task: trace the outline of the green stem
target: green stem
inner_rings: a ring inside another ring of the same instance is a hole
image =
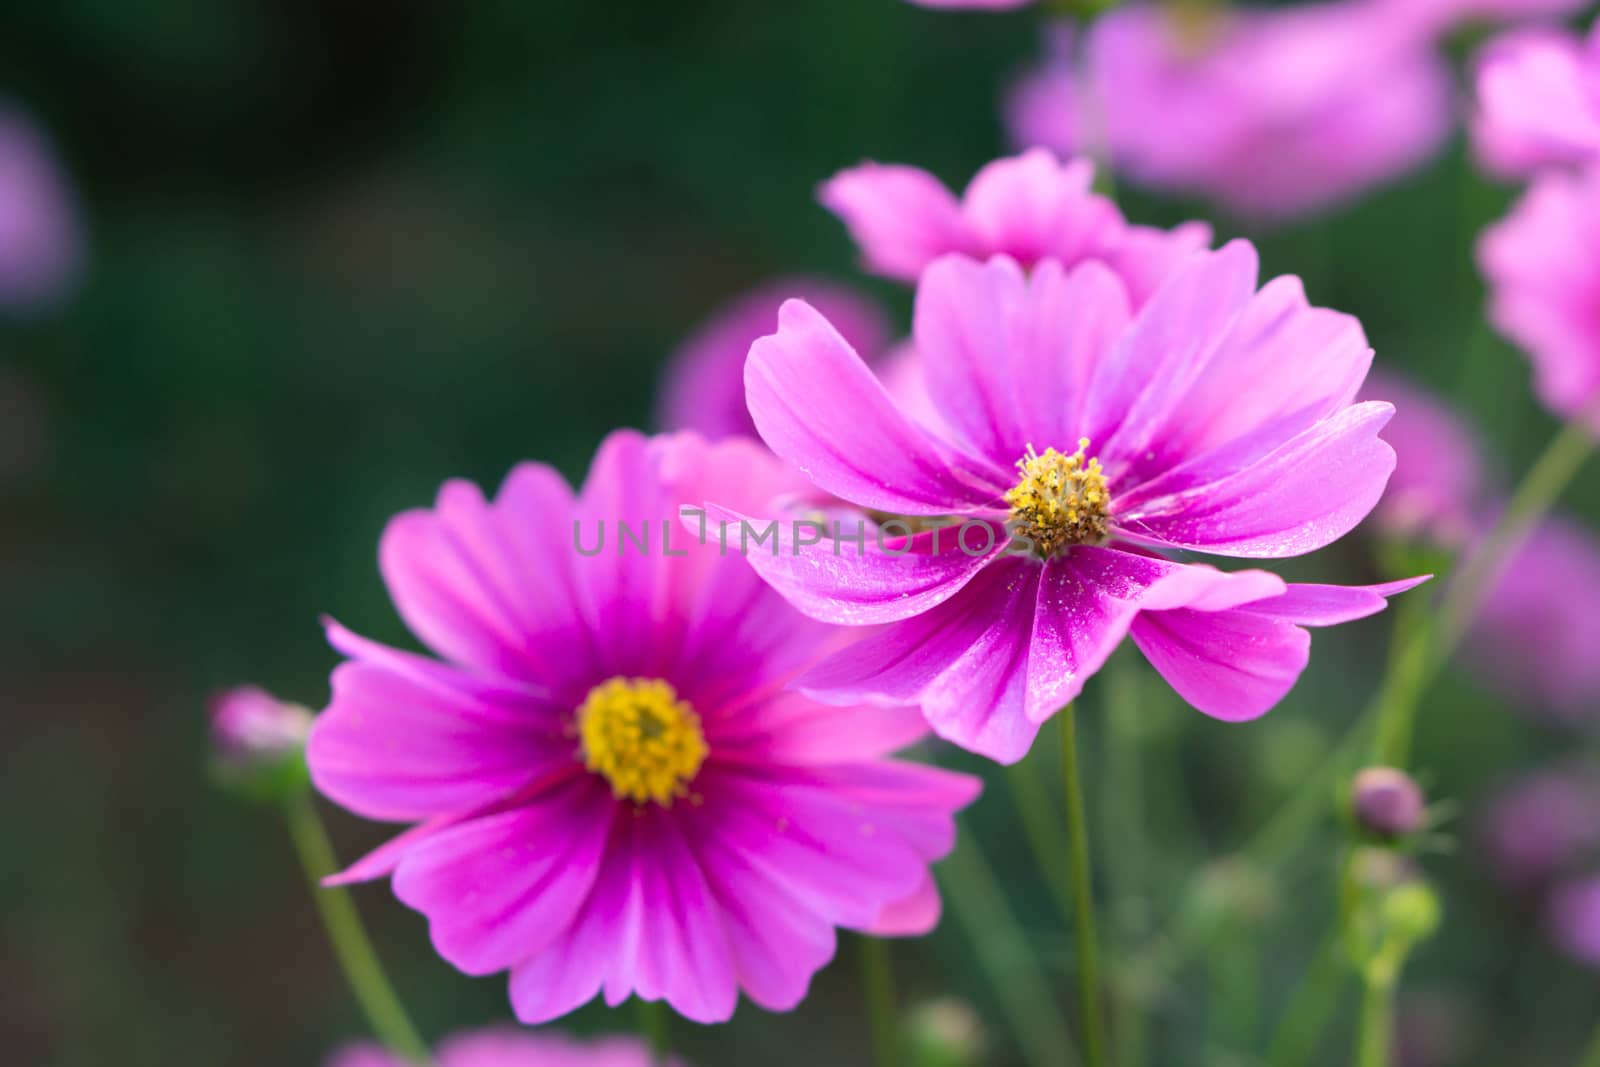
[[[1488,537],[1451,584],[1438,612],[1439,639],[1429,662],[1430,677],[1451,654],[1472,623],[1484,598],[1511,555],[1546,514],[1595,450],[1594,430],[1587,424],[1594,412],[1572,419],[1554,437],[1527,472]]]
[[[1421,693],[1428,680],[1429,651],[1433,634],[1433,615],[1429,599],[1425,595],[1403,599],[1397,611],[1388,667],[1377,697],[1373,714],[1376,720],[1372,749],[1374,764],[1404,768],[1409,761],[1411,745]]]
[[[665,1067],[670,1057],[670,1037],[669,1033],[670,1015],[666,1002],[661,1000],[646,1000],[641,998],[636,1000],[639,1032],[650,1051],[653,1067]]]
[[[1358,1032],[1356,1067],[1388,1067],[1392,1045],[1393,1015],[1393,983],[1369,977],[1365,982]]]
[[[298,791],[285,802],[284,811],[288,828],[334,953],[375,1037],[393,1053],[416,1065],[431,1064],[431,1056],[384,972],[347,889],[322,887],[322,879],[338,870],[333,850],[309,792]]]
[[[1272,1067],[1300,1067],[1312,1057],[1323,1032],[1337,1007],[1346,982],[1347,966],[1342,951],[1342,939],[1335,929],[1325,936],[1295,993],[1284,1011],[1268,1050],[1267,1063]]]
[[[1143,751],[1138,716],[1152,709],[1141,704],[1141,679],[1136,663],[1124,655],[1112,658],[1107,677],[1107,705],[1104,726],[1106,773],[1104,839],[1117,842],[1117,848],[1103,854],[1109,898],[1113,903],[1110,924],[1117,960],[1128,961],[1136,937],[1146,932],[1142,895],[1145,886],[1144,795]],[[1143,1017],[1145,997],[1141,973],[1126,969],[1121,981],[1111,980],[1112,1031],[1116,1036],[1120,1067],[1141,1067],[1146,1059],[1147,1043]]]
[[[1064,799],[1070,847],[1069,854],[1075,901],[1079,984],[1087,1067],[1104,1067],[1106,1060],[1098,966],[1098,951],[1089,842],[1077,753],[1077,735],[1074,705],[1070,702],[1059,712]]]
[[[898,1067],[902,1060],[900,1045],[900,1029],[896,1008],[897,1003],[888,941],[882,938],[866,937],[861,939],[861,977],[869,1012],[877,1065],[881,1067]]]
[[[1052,897],[1064,921],[1071,923],[1075,914],[1067,860],[1068,846],[1064,830],[1059,822],[1038,760],[1023,759],[1006,768],[1007,781],[1027,842],[1035,863],[1043,873]]]
[[[958,825],[957,848],[938,868],[944,896],[967,934],[988,985],[995,990],[996,1000],[1031,1067],[1071,1067],[1079,1062],[1078,1053],[1056,1003],[1049,994],[1050,982],[1040,968],[1029,941],[1008,904],[996,876],[970,826]]]

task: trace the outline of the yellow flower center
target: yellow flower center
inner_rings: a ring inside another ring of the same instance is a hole
[[[1109,504],[1107,482],[1097,458],[1086,458],[1089,439],[1081,438],[1075,453],[1066,456],[1051,447],[1039,455],[1030,444],[1024,457],[1018,461],[1019,481],[1004,497],[1011,509],[1008,525],[1014,538],[1030,543],[1040,556],[1047,559],[1070,545],[1102,542],[1107,534],[1107,511]]]
[[[669,807],[674,798],[687,795],[687,784],[694,778],[709,752],[698,716],[688,703],[678,700],[674,688],[663,680],[614,677],[591,689],[576,716],[586,768],[605,777],[617,798],[628,797],[641,805],[648,800]]]

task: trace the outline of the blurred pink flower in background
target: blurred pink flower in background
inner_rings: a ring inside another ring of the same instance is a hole
[[[869,269],[898,280],[914,282],[935,258],[954,251],[980,259],[1004,253],[1027,268],[1047,257],[1067,268],[1088,260],[1102,261],[1124,282],[1135,305],[1141,304],[1186,256],[1210,245],[1211,229],[1198,221],[1167,230],[1129,224],[1112,200],[1092,192],[1093,164],[1085,158],[1061,163],[1046,149],[1033,150],[989,163],[974,176],[959,201],[936,177],[916,167],[869,162],[840,172],[820,187],[819,200],[847,225]]]
[[[1063,153],[1106,154],[1116,172],[1150,188],[1201,196],[1246,219],[1272,222],[1319,211],[1403,174],[1434,156],[1451,130],[1453,82],[1448,66],[1410,19],[1382,0],[1351,0],[1272,9],[1232,9],[1183,21],[1159,7],[1137,3],[1113,10],[1093,23],[1076,59],[1070,34],[1057,34],[1045,66],[1020,81],[1007,107],[1014,142],[1047,146]]]
[[[1600,27],[1590,32],[1587,41],[1568,31],[1551,28],[1531,28],[1513,32],[1487,45],[1478,59],[1476,75],[1476,108],[1472,128],[1475,151],[1486,169],[1503,176],[1524,177],[1551,166],[1570,166],[1600,159]]]
[[[702,324],[671,356],[661,383],[657,423],[665,431],[694,430],[713,440],[734,436],[756,436],[745,402],[743,374],[745,359],[752,341],[775,330],[779,306],[788,298],[802,298],[824,310],[848,340],[869,358],[881,354],[890,344],[891,327],[882,309],[866,296],[846,286],[826,280],[802,276],[775,280],[737,297]]]
[[[741,561],[695,540],[679,519],[679,504],[726,498],[755,509],[799,483],[758,442],[734,439],[712,446],[693,433],[649,438],[622,430],[607,437],[579,494],[546,465],[517,467],[492,502],[468,482],[448,482],[433,508],[398,515],[383,536],[379,564],[401,617],[440,660],[381,646],[330,623],[329,640],[350,659],[333,673],[331,703],[315,723],[307,756],[316,786],[334,801],[370,819],[418,824],[339,877],[347,882],[392,875],[395,895],[426,916],[437,952],[468,975],[510,971],[510,999],[519,1019],[535,1024],[569,1012],[602,993],[612,1006],[631,996],[667,1001],[681,1016],[707,1023],[731,1017],[740,991],[768,1010],[793,1009],[834,951],[836,927],[884,933],[926,933],[940,913],[929,866],[954,844],[954,812],[977,796],[977,779],[889,758],[927,730],[912,707],[827,707],[785,688],[798,673],[841,643],[839,632],[800,617]],[[623,549],[621,522],[649,544]],[[612,541],[590,551],[602,529]]]
[[[1541,768],[1505,786],[1491,800],[1480,823],[1480,833],[1494,876],[1508,887],[1519,890],[1537,889],[1557,879],[1590,849],[1600,845],[1600,781],[1590,770],[1575,766]]]
[[[1557,888],[1550,899],[1547,912],[1547,923],[1553,941],[1570,956],[1592,967],[1600,968],[1600,874],[1585,878],[1572,880]]]
[[[1264,570],[1224,572],[1159,557],[1157,550],[1262,559],[1300,555],[1330,543],[1362,520],[1381,496],[1395,458],[1377,433],[1393,411],[1387,403],[1354,402],[1373,354],[1354,318],[1308,305],[1298,278],[1277,278],[1259,290],[1256,251],[1243,241],[1192,255],[1138,313],[1117,276],[1095,259],[1068,270],[1048,258],[1027,275],[1013,259],[945,256],[924,272],[918,286],[914,335],[928,396],[941,419],[932,425],[904,409],[817,311],[797,301],[784,305],[778,332],[753,346],[746,375],[750,408],[764,440],[824,492],[872,512],[964,522],[844,552],[845,540],[746,558],[799,608],[828,623],[883,628],[810,672],[798,684],[831,700],[920,704],[936,732],[975,752],[1009,763],[1025,754],[1041,724],[1076,695],[1127,635],[1174,688],[1202,712],[1234,722],[1263,714],[1290,690],[1309,659],[1310,627],[1372,615],[1409,582],[1371,589],[1289,585]],[[721,521],[740,520],[735,502],[706,498]]]
[[[78,278],[82,240],[76,206],[47,138],[19,107],[0,98],[0,311],[26,311],[58,301]]]
[[[1481,671],[1516,700],[1519,710],[1551,714],[1573,723],[1600,719],[1600,615],[1595,606],[1596,591],[1600,589],[1600,539],[1578,522],[1557,517],[1545,520],[1507,560],[1468,636],[1468,665]]]
[[[1486,229],[1478,242],[1477,259],[1488,284],[1489,317],[1492,325],[1524,351],[1533,365],[1535,394],[1547,408],[1562,419],[1583,417],[1600,433],[1600,277],[1600,166],[1576,172],[1550,171],[1537,178],[1505,218]]]
[[[1486,481],[1480,448],[1474,432],[1456,413],[1427,391],[1389,373],[1374,369],[1360,392],[1361,399],[1391,401],[1396,413],[1385,429],[1384,436],[1396,452],[1396,465],[1383,497],[1369,521],[1388,536],[1409,540],[1423,539],[1449,549],[1461,549],[1477,536],[1484,522]]]
[[[440,1042],[433,1060],[437,1067],[658,1067],[652,1051],[638,1038],[621,1036],[582,1040],[551,1032],[529,1032],[506,1028],[493,1028],[453,1035]],[[369,1043],[345,1047],[330,1059],[326,1067],[410,1067],[414,1066],[377,1045]],[[684,1061],[674,1055],[659,1067],[687,1067]]]

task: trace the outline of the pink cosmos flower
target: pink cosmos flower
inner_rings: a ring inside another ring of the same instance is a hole
[[[1267,571],[1222,572],[1159,555],[1192,550],[1246,558],[1295,556],[1319,548],[1353,528],[1378,502],[1395,458],[1377,433],[1393,411],[1387,402],[1354,403],[1372,354],[1355,319],[1308,305],[1298,278],[1277,278],[1258,292],[1256,251],[1243,241],[1215,253],[1196,252],[1136,314],[1114,272],[1093,259],[1070,270],[1044,259],[1029,276],[1008,256],[981,263],[953,254],[927,268],[917,290],[914,335],[934,418],[908,415],[820,313],[798,300],[783,306],[778,332],[754,344],[745,373],[750,409],[763,439],[823,491],[877,515],[908,517],[884,543],[869,535],[859,547],[834,531],[819,545],[748,554],[756,569],[803,611],[826,622],[884,628],[809,672],[801,686],[832,701],[920,704],[937,734],[1007,763],[1023,756],[1042,722],[1073,697],[1127,634],[1184,698],[1209,715],[1235,721],[1262,715],[1286,693],[1308,660],[1308,627],[1347,621],[1382,609],[1385,596],[1413,583],[1363,589],[1288,585]],[[733,503],[708,497],[720,522],[750,522]]]
[[[1047,150],[1037,149],[989,163],[976,174],[959,200],[935,177],[916,167],[867,163],[840,172],[822,186],[819,200],[847,225],[869,268],[891,278],[914,282],[934,259],[955,251],[981,259],[1004,253],[1027,267],[1048,257],[1070,267],[1089,259],[1105,262],[1128,286],[1134,303],[1141,305],[1181,260],[1210,244],[1210,226],[1193,221],[1170,231],[1128,224],[1113,202],[1092,192],[1093,164],[1080,158],[1062,164]]]
[[[1494,876],[1509,887],[1522,890],[1544,887],[1571,868],[1586,852],[1600,845],[1600,781],[1581,767],[1542,768],[1509,785],[1492,798],[1481,824],[1481,835]]]
[[[1600,968],[1600,875],[1575,880],[1558,888],[1549,902],[1547,918],[1551,936],[1558,946],[1575,959],[1591,967]]]
[[[384,533],[379,563],[401,617],[440,660],[383,647],[330,623],[330,641],[350,659],[333,673],[331,703],[315,724],[307,754],[315,784],[328,797],[364,817],[417,825],[339,877],[348,882],[391,874],[395,895],[427,917],[438,953],[468,975],[510,971],[510,998],[518,1018],[534,1024],[559,1016],[602,994],[613,1006],[631,995],[667,1001],[678,1013],[702,1023],[729,1019],[739,992],[772,1011],[793,1008],[834,949],[835,927],[904,934],[929,930],[940,910],[928,866],[953,845],[953,813],[977,795],[976,779],[889,758],[924,729],[914,708],[827,707],[786,688],[795,675],[839,643],[839,634],[799,616],[740,562],[693,540],[678,521],[679,502],[732,498],[757,507],[785,483],[781,465],[752,440],[709,445],[692,433],[651,438],[620,431],[605,440],[579,493],[542,464],[517,467],[491,502],[467,482],[448,482],[433,509],[401,514]]]
[[[77,278],[81,254],[81,236],[74,203],[47,139],[19,108],[0,99],[0,309],[27,309],[57,300]]]
[[[1550,172],[1538,178],[1513,208],[1509,216],[1488,228],[1480,238],[1476,256],[1489,287],[1489,319],[1497,329],[1524,350],[1533,365],[1535,393],[1546,407],[1564,419],[1583,418],[1600,433],[1600,280],[1600,189],[1599,166],[1576,173]]]
[[[1241,217],[1270,222],[1320,211],[1423,164],[1443,144],[1451,125],[1452,80],[1448,66],[1392,6],[1379,0],[1349,0],[1269,9],[1234,9],[1194,24],[1182,24],[1157,6],[1130,3],[1096,20],[1083,43],[1081,70],[1067,34],[1059,35],[1045,67],[1020,81],[1010,99],[1008,113],[1014,141],[1026,145],[1045,145],[1065,153],[1106,151],[1117,172],[1153,188],[1203,196]]]
[[[756,435],[744,401],[742,370],[750,344],[776,327],[778,308],[785,299],[801,297],[823,311],[857,350],[871,357],[887,349],[892,332],[883,311],[866,297],[845,286],[822,279],[799,277],[779,279],[746,293],[716,313],[693,334],[671,358],[663,379],[657,422],[665,430],[694,430],[713,440],[734,436]]]
[[[434,1060],[438,1067],[655,1067],[656,1063],[652,1052],[638,1038],[613,1036],[584,1042],[558,1033],[521,1031],[505,1028],[492,1028],[450,1036],[439,1044]],[[360,1044],[344,1048],[329,1061],[328,1067],[411,1067],[407,1063],[374,1044]],[[686,1067],[684,1060],[671,1056],[665,1067]]]
[[[1468,636],[1472,664],[1515,698],[1523,710],[1552,714],[1570,722],[1593,721],[1600,715],[1600,640],[1600,615],[1595,612],[1595,591],[1600,589],[1600,539],[1579,523],[1558,517],[1544,521],[1507,560]]]
[[[1485,469],[1476,436],[1460,417],[1430,393],[1395,376],[1374,370],[1361,391],[1361,399],[1391,401],[1397,412],[1385,430],[1385,438],[1396,451],[1397,462],[1384,495],[1370,521],[1386,535],[1409,540],[1420,538],[1449,549],[1460,550],[1479,534],[1487,511]]]
[[[1516,31],[1486,46],[1478,63],[1476,77],[1477,109],[1472,128],[1476,153],[1486,169],[1503,176],[1524,177],[1551,166],[1572,166],[1600,159],[1600,30],[1592,30],[1587,40],[1549,27]]]
[[[1514,23],[1562,18],[1576,13],[1586,7],[1586,0],[1381,0],[1388,8],[1397,25],[1410,27],[1435,39],[1443,37],[1465,25],[1488,23]]]

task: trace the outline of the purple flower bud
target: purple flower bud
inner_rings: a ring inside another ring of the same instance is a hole
[[[1399,769],[1387,767],[1371,767],[1361,771],[1355,776],[1352,786],[1352,809],[1357,821],[1364,829],[1383,837],[1398,837],[1415,831],[1422,824],[1424,813],[1424,799],[1421,789],[1411,777]]]
[[[278,765],[303,752],[312,720],[311,711],[301,706],[281,701],[258,687],[239,686],[219,694],[211,703],[211,724],[213,747],[220,764],[229,771],[246,771]]]

